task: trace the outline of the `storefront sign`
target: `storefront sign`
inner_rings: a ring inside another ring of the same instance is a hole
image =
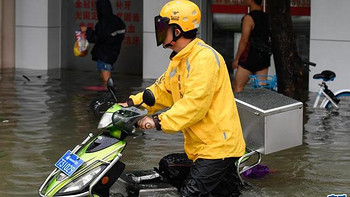
[[[126,24],[126,31],[124,40],[122,44],[121,50],[117,60],[115,63],[115,70],[119,73],[124,73],[136,75],[142,74],[143,36],[143,22],[142,18],[143,14],[143,1],[137,0],[108,0],[111,2],[113,13],[121,18]],[[62,43],[63,53],[62,58],[63,64],[72,69],[89,70],[96,70],[96,62],[92,61],[90,54],[84,57],[80,57],[78,58],[74,55],[72,50],[65,50],[68,49],[73,49],[75,38],[74,32],[79,30],[80,25],[84,25],[93,29],[98,21],[98,17],[96,7],[97,0],[71,0],[67,1],[62,1],[62,10],[64,10],[66,14],[62,17],[62,22],[63,26],[62,31]],[[90,47],[91,49],[95,43],[91,43]]]
[[[248,9],[243,2],[243,0],[212,0],[211,8],[211,12],[214,13],[238,14],[244,14],[248,13]],[[291,0],[291,5],[290,3],[291,9],[291,15],[294,16],[310,16],[310,0]],[[266,0],[266,4],[264,5],[268,5],[268,0]]]
[[[137,32],[136,27],[141,26],[140,22],[140,13],[134,11],[138,9],[133,8],[135,1],[127,0],[111,0],[112,6],[114,13],[124,21],[126,25],[126,32],[125,39],[123,43],[124,46],[136,46],[140,45],[140,36]],[[93,28],[98,21],[96,7],[96,0],[75,0],[75,18],[76,24],[83,25]]]

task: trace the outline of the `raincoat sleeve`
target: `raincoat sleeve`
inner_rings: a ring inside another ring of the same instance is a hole
[[[86,36],[88,37],[86,37],[89,43],[95,43],[96,41],[96,34],[94,30],[92,28],[88,27],[86,32]]]
[[[153,114],[158,111],[169,107],[173,104],[172,96],[171,95],[168,91],[165,84],[165,79],[166,71],[163,75],[158,78],[154,84],[146,88],[151,90],[155,97],[155,101],[156,101],[154,106],[150,107],[145,104],[141,105],[146,108],[147,108],[148,112],[148,114]],[[131,95],[130,97],[135,105],[141,104],[142,100],[143,93],[142,92],[135,95]]]
[[[112,42],[110,41],[116,38],[116,36],[110,36],[112,35],[105,32],[108,32],[104,29],[103,28],[103,24],[99,22],[95,25],[95,30],[94,30],[90,27],[88,27],[86,33],[87,39],[89,42],[90,43],[103,43]]]
[[[159,115],[160,122],[162,130],[167,133],[171,133],[179,131],[189,127],[204,118],[209,109],[211,105],[216,104],[212,102],[216,87],[219,74],[219,66],[212,52],[206,53],[198,53],[191,63],[191,69],[188,77],[185,84],[185,92],[183,98],[179,100],[173,105],[171,109]]]

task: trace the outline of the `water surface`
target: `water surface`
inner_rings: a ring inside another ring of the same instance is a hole
[[[83,140],[90,132],[96,134],[98,121],[89,110],[89,103],[102,94],[98,92],[84,90],[83,86],[96,85],[100,84],[98,73],[67,70],[45,72],[32,70],[5,70],[0,74],[0,196],[11,196],[20,197],[37,196],[38,188],[52,170],[55,162],[67,151]],[[262,164],[266,165],[275,172],[259,179],[244,179],[252,186],[243,191],[242,196],[326,196],[330,194],[345,194],[350,195],[350,109],[331,110],[313,109],[312,104],[316,94],[310,92],[309,99],[305,105],[304,126],[304,139],[303,145],[268,155],[263,155]],[[181,133],[171,135],[158,131],[150,130],[142,132],[138,130],[138,135],[127,138],[128,145],[123,153],[123,161],[126,165],[126,170],[145,169],[151,169],[157,166],[162,156],[170,153],[183,151],[183,138]],[[117,92],[117,98],[123,102],[129,94],[140,92],[155,80],[142,80],[139,76],[114,75]]]

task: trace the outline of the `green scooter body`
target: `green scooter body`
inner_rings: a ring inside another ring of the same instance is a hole
[[[124,169],[124,165],[119,160],[122,152],[127,144],[124,140],[128,134],[113,125],[112,121],[112,117],[114,113],[123,108],[117,104],[115,104],[107,110],[101,119],[99,125],[99,129],[103,129],[105,130],[95,136],[90,135],[79,145],[71,152],[75,154],[84,161],[83,165],[81,166],[69,177],[65,174],[56,168],[44,183],[39,190],[39,195],[47,197],[62,196],[78,197],[81,196],[101,196],[94,194],[94,186],[100,184],[104,175],[113,170],[113,174],[121,174]],[[79,189],[68,189],[70,185],[83,179],[88,181],[82,181],[84,186]],[[112,180],[114,181],[119,177],[113,177]],[[114,183],[108,182],[109,187]],[[84,176],[92,176],[88,178],[84,178]]]

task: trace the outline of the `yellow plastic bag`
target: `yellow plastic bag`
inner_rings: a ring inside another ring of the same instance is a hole
[[[76,39],[73,49],[73,51],[74,55],[79,57],[83,57],[87,55],[89,50],[89,44],[86,38],[86,35],[80,31],[77,31],[75,32],[76,36],[75,35]]]
[[[79,46],[79,41],[76,41],[74,45],[74,50],[73,48],[74,55],[79,57],[83,57],[87,55],[89,50],[88,51],[88,47],[85,51],[80,51]]]

